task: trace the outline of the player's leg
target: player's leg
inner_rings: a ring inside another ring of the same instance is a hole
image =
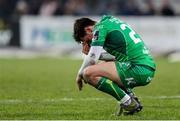
[[[121,78],[121,80],[126,90],[128,87],[128,89],[131,88],[131,89],[138,86],[142,86],[146,85],[150,82],[154,75],[154,71],[156,71],[150,67],[143,65],[139,65],[133,64],[126,62],[128,63],[124,63],[116,62],[116,67]],[[126,92],[137,101],[140,105],[140,109],[142,109],[142,106],[139,100],[138,99],[131,90]],[[125,108],[127,107],[125,106],[121,106]]]
[[[116,98],[119,101],[121,101],[121,104],[126,105],[127,105],[128,108],[125,109],[133,113],[139,108],[139,104],[121,89],[119,86],[123,86],[123,83],[122,83],[120,78],[116,69],[116,66],[114,62],[105,62],[100,64],[87,67],[84,71],[84,78],[88,83],[97,88],[97,89],[109,94]],[[119,113],[121,113],[120,111]]]
[[[114,77],[117,75],[108,75],[111,77],[113,76],[114,78],[110,80],[116,80],[114,81],[124,92],[125,90],[125,94],[126,92],[129,96],[133,97],[140,105],[140,102],[138,98],[137,99],[137,95],[136,97],[135,95],[131,88],[128,88],[124,87],[119,78],[119,75],[118,77]],[[112,71],[117,70],[118,69],[114,68],[114,64],[113,63],[110,67],[110,69],[108,65],[107,69]],[[104,64],[102,64],[108,62],[106,61],[107,62],[102,61],[104,62],[99,63],[104,66]],[[113,72],[116,73],[118,72]],[[109,62],[110,62],[110,61],[109,60]],[[113,70],[111,70],[111,69],[112,69]]]
[[[116,69],[114,62],[106,62],[99,64],[90,66],[84,69],[84,73],[83,76],[86,81],[91,85],[97,88],[97,89],[109,94],[116,98],[118,101],[125,102],[131,98],[121,89],[119,87],[116,83],[120,84],[118,85],[122,85],[122,84],[118,75]]]
[[[84,69],[84,73],[83,75],[86,81],[87,79],[88,83],[92,85],[92,86],[96,86],[97,85],[99,80],[101,77],[105,77],[117,83],[118,85],[118,86],[122,87],[124,85],[121,82],[120,78],[116,69],[115,63],[111,61],[112,62],[104,62],[96,65],[88,66],[88,67]]]

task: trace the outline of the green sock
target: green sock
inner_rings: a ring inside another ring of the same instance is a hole
[[[119,88],[117,84],[110,80],[106,78],[102,77],[99,81],[96,87],[98,90],[102,91],[111,95],[119,101],[124,97],[126,96],[124,95],[128,95],[120,88]]]

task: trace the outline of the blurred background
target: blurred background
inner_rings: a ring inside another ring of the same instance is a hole
[[[178,53],[180,49],[180,0],[110,0],[112,1],[106,0],[0,0],[0,57],[32,57],[42,55],[49,56],[58,57],[66,55],[76,57],[80,57],[81,46],[74,42],[72,36],[73,28],[73,24],[74,20],[80,17],[89,17],[98,20],[103,16],[101,15],[107,15],[107,14],[116,16],[125,21],[129,24],[139,33],[140,33],[143,39],[150,49],[154,56],[163,55],[170,55],[177,60],[180,58]]]

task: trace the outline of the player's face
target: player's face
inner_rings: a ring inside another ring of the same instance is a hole
[[[93,37],[92,26],[89,26],[85,28],[86,35],[85,33],[85,35],[82,39],[82,43],[86,43],[90,45]]]
[[[88,43],[86,44],[91,44],[92,39],[91,35],[87,35],[87,33],[82,39],[82,44]]]

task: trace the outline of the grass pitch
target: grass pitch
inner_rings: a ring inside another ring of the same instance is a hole
[[[76,86],[75,80],[76,74],[82,62],[77,60],[63,59],[39,58],[35,59],[0,59],[0,120],[8,119],[6,120],[13,119],[19,120],[22,119],[31,120],[36,119],[40,120],[45,119],[68,119],[78,119],[87,120],[91,119],[93,120],[97,119],[102,120],[102,119],[115,120],[123,119],[124,120],[138,120],[143,119],[147,120],[151,119],[180,119],[180,63],[170,63],[165,59],[157,59],[157,70],[156,75],[152,83],[147,86],[135,88],[136,95],[139,97],[144,106],[143,111],[137,114],[132,116],[128,116],[116,117],[112,115],[114,113],[116,104],[116,100],[108,95],[98,91],[94,88],[88,85],[84,85],[83,91],[79,92]]]

